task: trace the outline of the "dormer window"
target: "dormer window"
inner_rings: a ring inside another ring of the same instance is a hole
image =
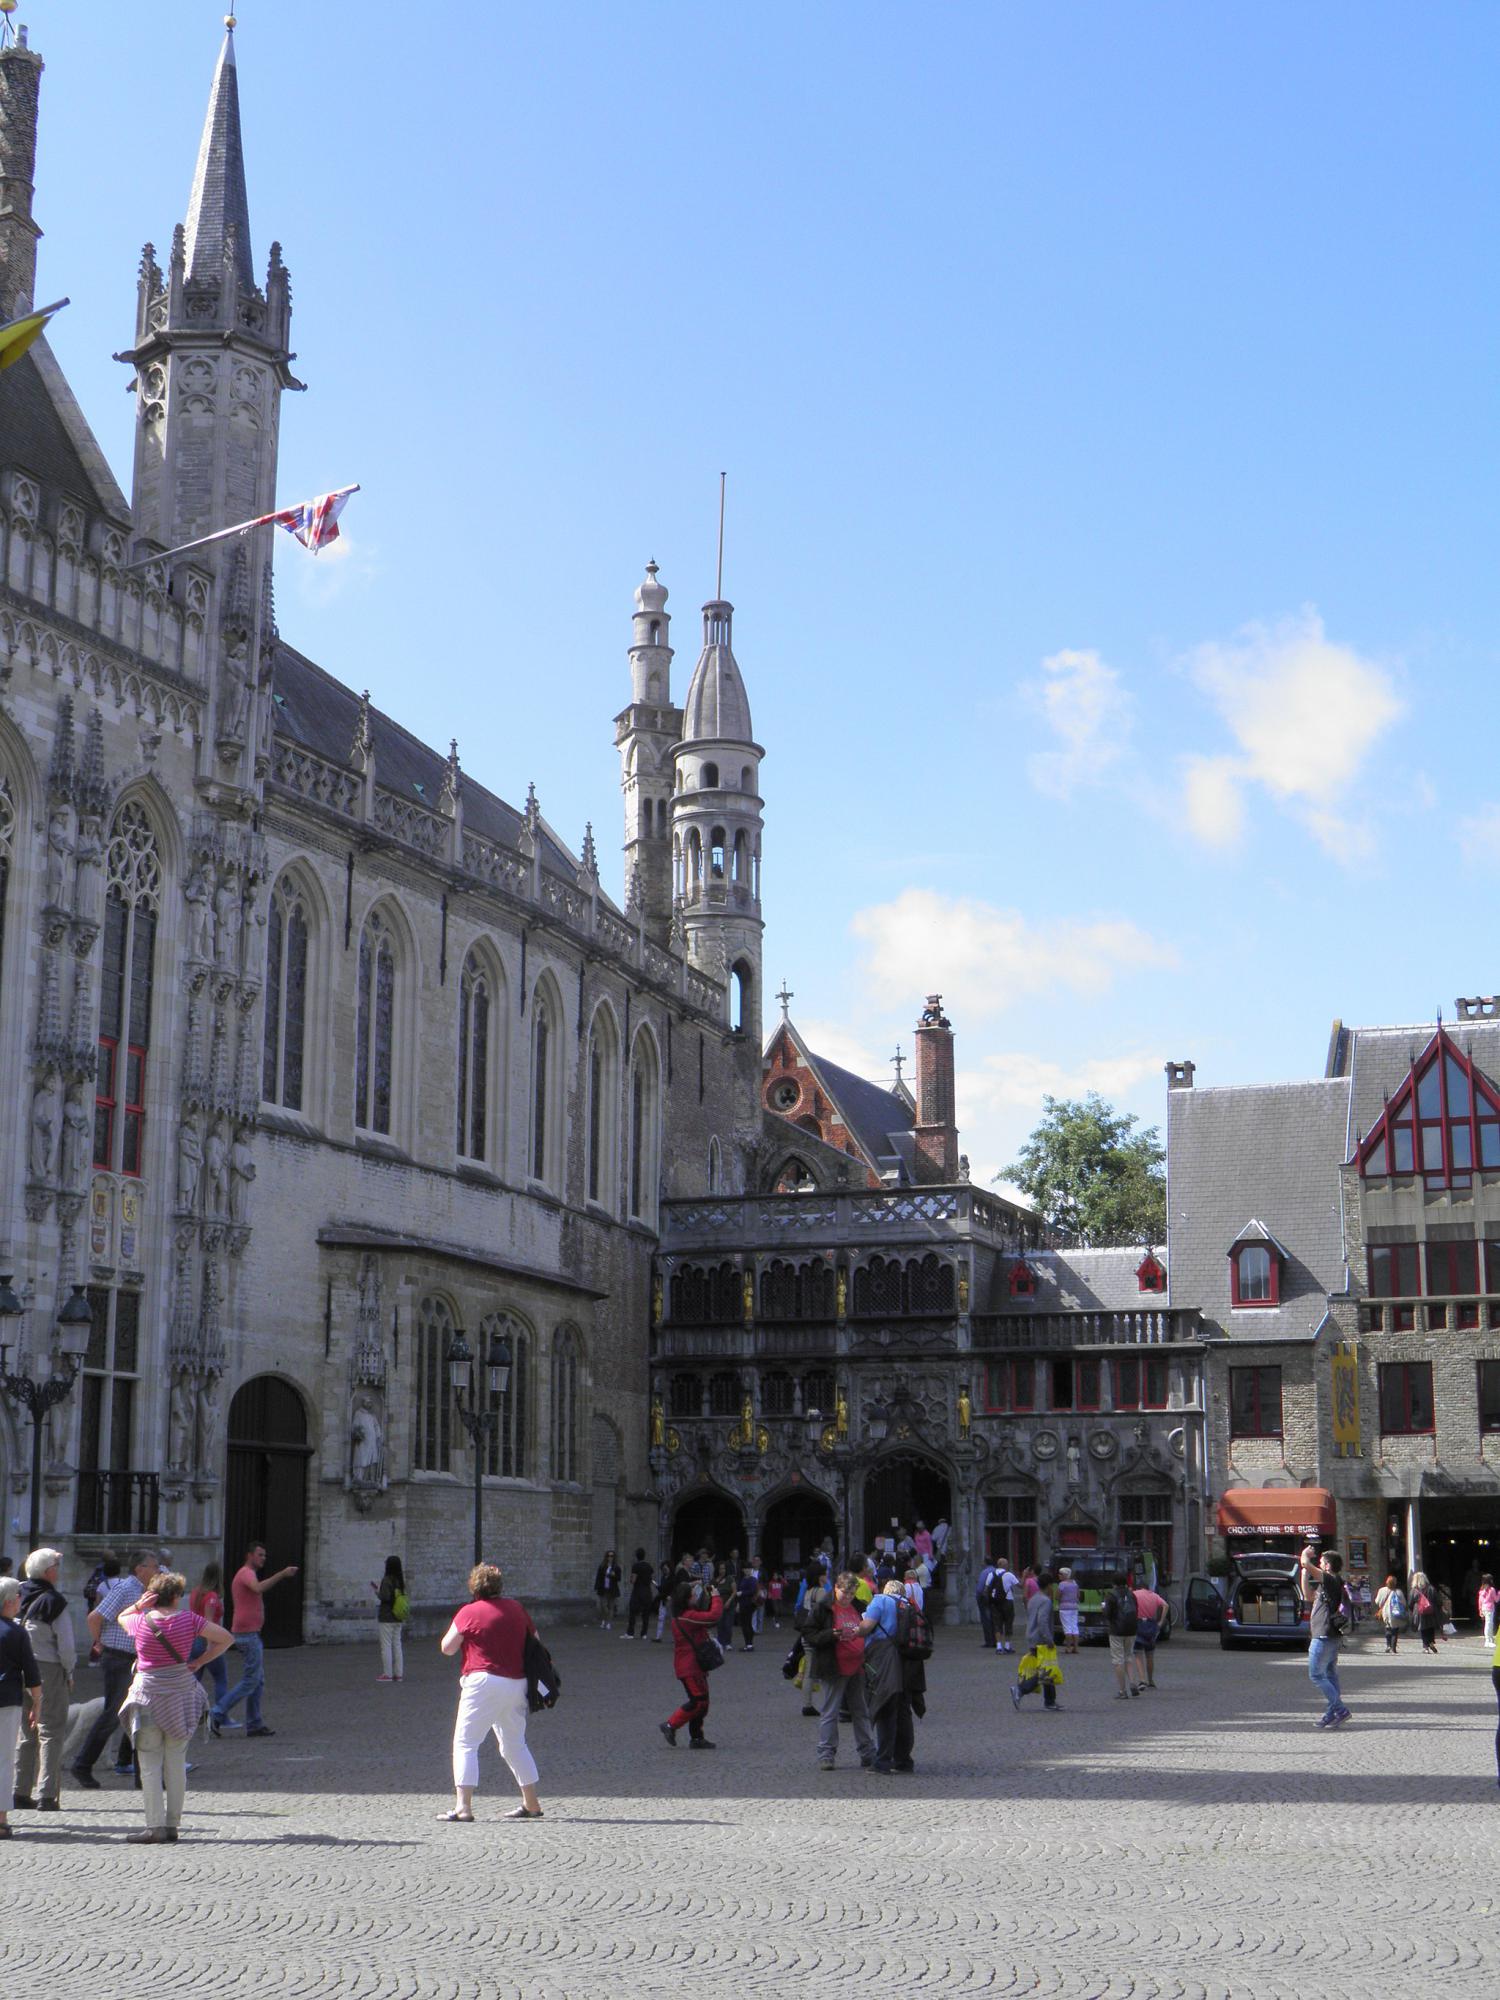
[[[1167,1280],[1165,1268],[1149,1248],[1145,1257],[1135,1270],[1139,1292],[1143,1294],[1161,1294],[1165,1292]]]
[[[1283,1265],[1287,1254],[1260,1222],[1252,1220],[1229,1250],[1231,1304],[1235,1309],[1272,1308],[1279,1307]]]
[[[1036,1294],[1036,1274],[1022,1257],[1011,1266],[1009,1277],[1009,1293],[1012,1298],[1032,1299]]]
[[[1357,1152],[1362,1176],[1403,1178],[1421,1173],[1426,1189],[1466,1191],[1472,1187],[1474,1170],[1500,1171],[1500,1095],[1440,1027]]]

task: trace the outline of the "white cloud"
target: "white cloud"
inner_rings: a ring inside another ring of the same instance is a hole
[[[1232,640],[1197,647],[1186,662],[1192,677],[1217,706],[1239,749],[1235,756],[1187,757],[1182,766],[1190,828],[1209,844],[1226,845],[1238,837],[1245,805],[1236,786],[1255,784],[1298,817],[1328,853],[1345,862],[1364,858],[1373,843],[1368,824],[1339,810],[1343,798],[1356,781],[1379,738],[1402,713],[1402,704],[1386,668],[1327,637],[1320,615],[1312,608],[1275,626],[1249,625]]]
[[[1019,911],[1002,909],[977,899],[949,897],[930,890],[909,887],[893,900],[858,911],[850,927],[865,946],[864,970],[874,999],[885,1004],[910,1006],[913,995],[942,991],[949,1011],[969,1019],[993,1013],[1028,993],[1066,987],[1089,994],[1104,991],[1118,973],[1174,965],[1177,954],[1124,917],[1032,925]]]
[[[1490,802],[1460,821],[1457,838],[1465,860],[1473,866],[1500,867],[1500,803]]]
[[[974,1182],[987,1185],[1012,1160],[1041,1117],[1043,1097],[1078,1098],[1093,1090],[1116,1106],[1163,1072],[1160,1052],[1138,1049],[1067,1064],[1024,1051],[989,1054],[977,1069],[959,1069],[954,1087],[960,1120],[960,1143],[970,1156]]]
[[[1066,800],[1079,785],[1095,782],[1119,760],[1131,735],[1133,706],[1116,671],[1094,650],[1063,650],[1041,661],[1046,680],[1024,684],[1022,692],[1059,741],[1060,748],[1035,752],[1028,758],[1028,772],[1035,788],[1052,797]]]

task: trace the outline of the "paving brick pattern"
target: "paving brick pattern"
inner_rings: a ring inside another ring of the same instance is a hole
[[[1011,1710],[1007,1671],[966,1632],[941,1632],[915,1778],[863,1774],[846,1740],[838,1772],[821,1774],[773,1635],[714,1677],[713,1752],[669,1751],[656,1730],[674,1692],[668,1649],[587,1630],[554,1633],[566,1701],[532,1726],[548,1817],[514,1825],[499,1818],[516,1798],[489,1747],[474,1827],[442,1825],[455,1673],[429,1640],[412,1642],[405,1684],[377,1686],[375,1646],[270,1654],[267,1711],[277,1736],[196,1745],[187,1830],[177,1847],[127,1847],[139,1805],[111,1776],[95,1795],[69,1789],[57,1819],[17,1814],[18,1836],[1,1851],[9,1992],[37,2000],[84,1993],[157,2000],[163,1992],[371,1999],[833,1992],[877,1979],[883,1992],[1263,2000],[1362,1993],[1493,1995],[1500,1985],[1493,1696],[1483,1651],[1473,1639],[1391,1662],[1369,1641],[1355,1646],[1344,1679],[1355,1722],[1321,1734],[1302,1656],[1221,1654],[1214,1640],[1180,1636],[1161,1652],[1161,1692],[1119,1705],[1101,1652],[1069,1660],[1061,1714]]]

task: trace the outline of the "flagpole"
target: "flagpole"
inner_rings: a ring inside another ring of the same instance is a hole
[[[722,600],[722,579],[724,536],[725,494],[726,473],[721,470],[721,485],[719,519],[717,575],[716,586],[716,600]]]
[[[261,526],[276,524],[290,509],[278,509],[258,517],[233,525],[159,553],[153,553],[137,559],[123,567],[127,571],[156,562],[164,562],[188,552],[228,538],[248,533]],[[325,498],[332,499],[346,496],[362,490],[358,482],[332,491]]]

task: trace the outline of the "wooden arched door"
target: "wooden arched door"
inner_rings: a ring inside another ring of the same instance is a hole
[[[283,1581],[265,1595],[264,1643],[269,1647],[295,1646],[303,1643],[308,1463],[311,1453],[302,1398],[287,1381],[265,1374],[248,1380],[236,1392],[229,1410],[225,1542],[226,1609],[229,1580],[243,1562],[245,1551],[254,1541],[262,1541],[267,1549],[266,1575],[291,1563],[297,1565],[298,1576]]]

